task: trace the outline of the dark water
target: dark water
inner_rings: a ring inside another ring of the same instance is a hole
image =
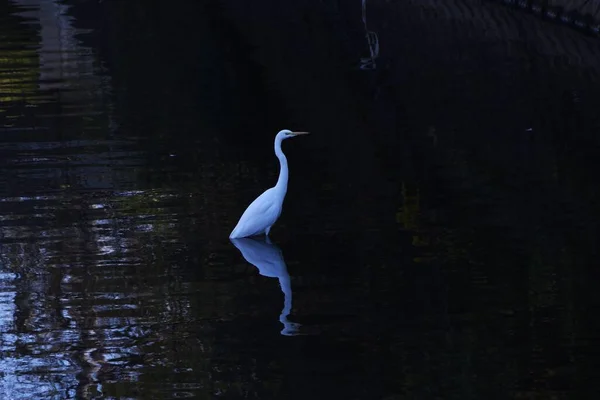
[[[379,53],[369,51],[360,2],[264,2],[188,2],[160,7],[144,2],[12,0],[0,8],[0,398],[45,398],[474,399],[595,399],[600,388],[599,273],[597,260],[599,203],[597,179],[600,125],[599,42],[529,16],[512,14],[500,5],[458,0],[450,5],[368,2],[368,39],[379,43]],[[227,236],[248,203],[276,180],[278,169],[271,147],[275,133],[282,128],[312,131],[312,135],[284,142],[290,165],[290,185],[283,215],[272,230],[272,244],[246,239],[231,244]]]

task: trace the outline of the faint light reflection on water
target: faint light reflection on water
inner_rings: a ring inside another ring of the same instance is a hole
[[[0,18],[0,269],[0,398],[334,398],[381,399],[442,397],[452,399],[511,397],[564,398],[594,379],[594,276],[586,266],[593,259],[596,184],[584,156],[599,160],[592,147],[568,139],[591,125],[583,107],[590,107],[591,81],[549,61],[562,34],[523,20],[493,2],[458,2],[441,10],[436,2],[368,2],[369,31],[361,22],[358,0],[353,15],[343,2],[261,2],[183,2],[164,8],[144,2],[109,2],[58,0],[12,0]],[[286,144],[292,175],[284,213],[274,230],[273,243],[232,243],[226,238],[246,205],[276,179],[277,161],[272,153],[272,135],[285,123],[316,131],[310,140]],[[596,55],[584,40],[574,39],[565,48],[568,54],[581,54],[582,66],[594,65]],[[365,33],[378,36],[369,63],[377,56],[377,68],[361,70],[357,64],[365,50]],[[76,26],[96,23],[95,36]],[[356,19],[356,31],[348,30],[344,17]]]
[[[101,394],[105,387],[101,382],[115,366],[128,365],[118,376],[132,383],[137,382],[144,360],[132,361],[141,354],[141,348],[154,342],[143,333],[155,320],[147,315],[148,308],[163,307],[162,300],[152,287],[132,289],[137,284],[135,269],[146,267],[141,254],[147,240],[144,235],[159,226],[165,238],[173,234],[167,210],[159,210],[165,199],[173,195],[143,190],[125,190],[133,181],[141,152],[135,150],[135,140],[114,140],[110,137],[116,126],[111,117],[109,102],[110,85],[91,50],[80,45],[76,35],[85,33],[72,27],[67,7],[55,1],[24,1],[13,1],[16,13],[3,17],[12,30],[0,49],[0,59],[13,59],[12,63],[0,63],[2,89],[0,154],[4,171],[0,196],[2,228],[0,270],[0,397],[5,398],[38,398],[93,397]],[[31,40],[29,35],[40,34],[39,46],[33,39],[27,46],[13,47],[10,34],[22,43]],[[139,206],[149,209],[146,215],[133,212]]]

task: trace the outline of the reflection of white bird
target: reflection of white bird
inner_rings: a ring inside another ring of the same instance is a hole
[[[280,216],[287,189],[288,177],[288,169],[287,160],[281,148],[282,141],[289,138],[304,134],[308,134],[308,132],[293,132],[289,130],[282,130],[275,136],[275,153],[280,162],[280,172],[278,180],[275,186],[269,189],[264,192],[250,204],[241,217],[238,223],[230,235],[230,238],[239,238],[252,236],[262,234],[268,235],[272,226]]]
[[[291,336],[297,334],[300,324],[291,322],[287,318],[291,311],[292,303],[292,294],[290,278],[281,250],[275,245],[271,243],[268,239],[264,240],[249,238],[242,238],[240,239],[231,239],[232,243],[239,249],[245,259],[250,263],[258,268],[260,275],[278,278],[284,297],[284,307],[280,315],[279,321],[285,326],[281,332],[282,335]]]

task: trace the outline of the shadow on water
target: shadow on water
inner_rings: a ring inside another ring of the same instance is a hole
[[[597,259],[599,102],[598,43],[488,2],[278,2],[202,1],[160,7],[145,1],[10,0],[0,8],[0,398],[146,398],[201,397],[281,399],[402,399],[586,398],[599,389]],[[277,245],[254,239],[226,239],[247,204],[276,181],[278,164],[272,150],[275,132],[284,128],[312,131],[309,139],[283,145],[292,171],[284,211],[271,234]]]

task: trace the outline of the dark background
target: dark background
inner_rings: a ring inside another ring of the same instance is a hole
[[[598,390],[598,218],[600,214],[597,181],[600,122],[599,41],[579,32],[491,2],[457,0],[453,2],[367,1],[368,29],[377,34],[380,50],[375,69],[358,68],[369,53],[359,1],[238,2],[229,0],[164,2],[91,0],[43,2],[61,5],[65,21],[24,15],[25,5],[10,2],[0,8],[0,98],[0,186],[2,226],[0,276],[1,356],[0,394],[16,397],[132,397],[396,399],[594,398]],[[283,213],[270,235],[284,253],[293,291],[292,320],[301,324],[300,336],[282,337],[277,316],[284,303],[276,280],[259,275],[226,238],[246,206],[278,178],[272,138],[283,128],[311,131],[311,135],[284,142],[290,165],[290,183]],[[43,29],[59,26],[54,36]]]

